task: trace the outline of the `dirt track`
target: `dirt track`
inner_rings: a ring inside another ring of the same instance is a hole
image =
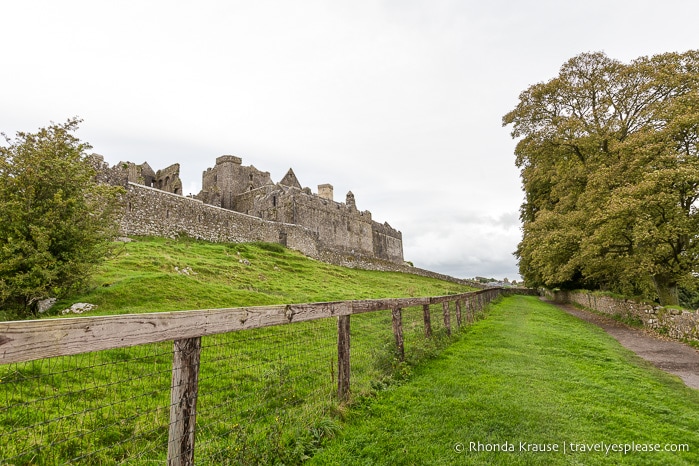
[[[647,333],[640,329],[629,327],[610,318],[566,304],[556,304],[552,303],[566,312],[581,319],[599,326],[616,339],[625,347],[653,364],[660,369],[678,376],[690,387],[699,389],[699,351],[683,343],[665,340]]]

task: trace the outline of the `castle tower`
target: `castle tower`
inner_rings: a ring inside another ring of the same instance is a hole
[[[216,158],[215,173],[215,184],[220,194],[221,203],[220,207],[228,209],[233,209],[233,196],[235,192],[235,174],[239,169],[242,163],[242,158],[230,155],[224,155]]]
[[[319,197],[333,201],[333,186],[329,184],[320,184],[322,185],[318,185],[318,195]]]
[[[204,171],[202,177],[202,190],[197,197],[202,202],[231,210],[237,210],[237,198],[244,193],[269,185],[273,185],[269,172],[263,172],[252,166],[242,166],[242,158],[230,155],[224,155],[217,158],[215,166]]]

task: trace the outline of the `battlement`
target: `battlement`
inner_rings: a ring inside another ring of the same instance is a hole
[[[239,165],[243,164],[242,163],[242,158],[236,156],[230,155],[223,155],[221,156],[216,158],[216,165],[227,163],[231,163]]]

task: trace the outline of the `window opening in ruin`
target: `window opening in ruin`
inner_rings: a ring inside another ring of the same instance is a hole
[[[277,197],[275,196],[273,196],[273,207],[276,207],[277,205]]]

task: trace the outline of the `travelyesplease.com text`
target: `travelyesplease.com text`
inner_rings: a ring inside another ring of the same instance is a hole
[[[594,443],[576,442],[542,443],[519,442],[513,443],[507,441],[503,443],[485,443],[472,441],[465,443],[458,442],[454,446],[454,452],[459,453],[486,452],[526,452],[559,453],[566,454],[600,452],[607,454],[616,453],[628,454],[642,452],[689,452],[689,444],[678,444],[640,443],[633,442],[629,443],[614,443],[600,442]]]

